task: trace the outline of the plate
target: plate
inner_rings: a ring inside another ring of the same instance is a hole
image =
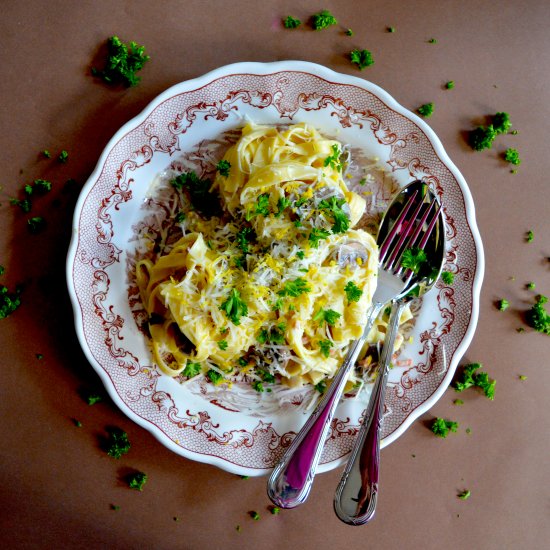
[[[162,374],[152,361],[142,324],[145,319],[133,276],[134,261],[145,253],[141,236],[146,232],[162,231],[166,210],[152,191],[152,183],[183,166],[191,166],[208,171],[220,158],[223,150],[246,121],[280,125],[307,122],[351,147],[361,161],[370,162],[368,182],[359,191],[366,197],[369,213],[365,222],[374,224],[395,191],[415,178],[429,183],[440,198],[445,216],[447,244],[445,269],[456,274],[451,287],[440,283],[416,305],[405,343],[394,363],[386,396],[382,446],[392,443],[420,415],[427,410],[442,396],[475,330],[484,262],[481,240],[476,225],[472,198],[465,180],[445,152],[439,139],[424,121],[397,103],[388,93],[372,83],[307,62],[285,61],[273,63],[239,63],[217,69],[199,78],[178,84],[158,96],[144,111],[121,128],[108,143],[77,202],[67,263],[68,287],[74,309],[76,330],[81,346],[118,407],[170,449],[187,458],[218,466],[230,472],[243,475],[264,475],[272,469],[306,419],[318,395],[312,388],[277,388],[270,394],[257,392],[248,386],[216,387],[199,378],[186,383]],[[338,407],[318,470],[324,472],[343,463],[357,433],[369,394],[368,389],[357,396],[344,399]]]

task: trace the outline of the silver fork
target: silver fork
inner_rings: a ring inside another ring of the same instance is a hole
[[[284,508],[293,508],[305,502],[309,494],[333,416],[342,394],[349,373],[354,366],[375,321],[386,304],[407,294],[417,285],[418,278],[414,272],[401,266],[403,251],[413,247],[424,248],[437,220],[440,207],[426,185],[420,181],[416,181],[404,187],[392,202],[385,215],[378,234],[379,255],[378,282],[362,336],[352,344],[344,360],[323,397],[305,424],[296,436],[270,476],[267,489],[269,498],[277,505]],[[391,212],[397,207],[402,208],[391,228],[387,227],[391,220]]]

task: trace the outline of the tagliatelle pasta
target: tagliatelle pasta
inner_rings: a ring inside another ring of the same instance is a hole
[[[210,188],[200,194],[198,185],[205,184],[198,176],[186,174],[174,182],[174,191],[192,200],[200,195],[210,208],[217,199],[221,201],[221,215],[207,218],[196,205],[180,216],[181,238],[154,261],[146,259],[137,263],[136,276],[143,303],[148,314],[154,359],[161,369],[169,375],[207,373],[212,381],[217,382],[237,373],[246,377],[259,389],[261,384],[279,380],[291,386],[307,383],[318,384],[332,377],[344,357],[350,342],[360,336],[376,285],[378,251],[374,238],[364,230],[354,228],[366,209],[364,199],[348,189],[343,174],[340,142],[326,138],[308,124],[300,123],[285,129],[249,124],[244,127],[240,139],[228,149],[219,165],[220,169]],[[384,339],[385,323],[378,322],[369,335],[370,344]],[[358,374],[351,373],[350,386],[358,381]]]

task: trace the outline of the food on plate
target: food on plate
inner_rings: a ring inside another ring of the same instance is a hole
[[[190,208],[177,214],[182,236],[154,259],[146,258],[136,264],[136,277],[142,300],[148,314],[154,360],[165,374],[192,377],[204,372],[212,382],[219,383],[236,374],[243,375],[259,392],[264,390],[263,384],[279,380],[290,387],[308,383],[318,385],[331,378],[344,357],[350,342],[360,336],[376,285],[378,250],[375,240],[368,232],[356,227],[365,210],[365,199],[348,189],[345,179],[344,149],[338,141],[324,137],[314,128],[304,123],[280,128],[249,123],[243,129],[237,142],[229,148],[216,166],[217,173],[213,183],[192,173],[182,173],[172,180],[173,191],[184,195]],[[375,344],[384,340],[385,323],[381,319],[370,333],[368,343]],[[360,381],[360,374],[352,373],[349,381],[350,387]]]

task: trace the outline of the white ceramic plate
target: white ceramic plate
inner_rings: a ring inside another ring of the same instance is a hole
[[[447,155],[435,134],[421,119],[403,107],[379,87],[359,78],[341,74],[319,65],[298,61],[273,63],[241,63],[223,67],[201,77],[175,85],[156,98],[142,113],[122,127],[109,142],[78,200],[67,264],[68,285],[74,309],[77,333],[86,356],[101,377],[113,400],[130,418],[153,433],[163,445],[188,458],[212,464],[234,473],[252,475],[268,474],[308,416],[308,406],[315,397],[314,391],[279,389],[267,395],[237,384],[231,391],[198,380],[184,384],[161,373],[153,363],[140,323],[145,319],[131,275],[135,259],[143,252],[137,235],[145,228],[155,233],[163,222],[162,206],[148,195],[152,180],[169,169],[189,165],[208,170],[218,161],[227,142],[246,117],[258,123],[289,124],[305,121],[352,147],[360,159],[376,157],[386,173],[378,171],[360,191],[365,196],[371,217],[384,210],[394,190],[418,177],[434,187],[443,205],[447,229],[446,270],[456,274],[451,288],[440,283],[416,308],[411,342],[405,345],[390,376],[390,385],[386,395],[383,446],[395,440],[419,416],[437,401],[450,382],[458,361],[468,346],[477,323],[479,296],[484,267],[482,247],[474,216],[474,206],[466,182]],[[319,468],[322,472],[342,464],[352,445],[369,391],[354,399],[344,399],[337,411]]]

